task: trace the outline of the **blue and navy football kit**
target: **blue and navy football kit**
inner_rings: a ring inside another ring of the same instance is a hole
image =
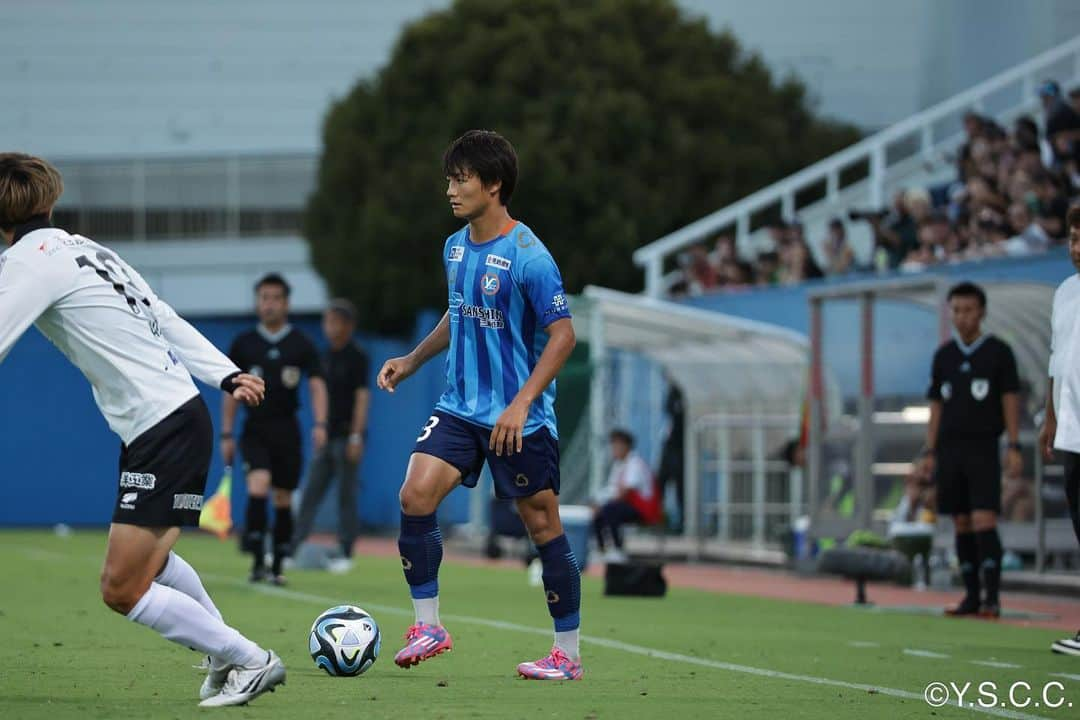
[[[471,242],[468,225],[450,237],[445,244],[443,258],[447,276],[450,341],[446,362],[447,388],[419,437],[414,451],[439,457],[461,470],[465,485],[474,487],[484,460],[489,463],[498,497],[524,497],[548,488],[559,491],[557,427],[554,406],[556,388],[554,381],[530,407],[524,428],[522,452],[499,457],[488,447],[491,431],[498,419],[529,378],[548,341],[546,327],[570,315],[559,270],[547,249],[527,226],[513,220],[496,239],[479,245]]]

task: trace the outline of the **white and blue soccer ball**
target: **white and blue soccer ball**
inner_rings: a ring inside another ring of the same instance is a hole
[[[316,665],[332,676],[357,676],[368,670],[378,657],[381,639],[380,630],[375,620],[363,609],[348,604],[330,608],[318,616],[312,625],[309,637],[309,650]]]

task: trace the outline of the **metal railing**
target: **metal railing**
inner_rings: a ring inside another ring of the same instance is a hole
[[[153,158],[57,160],[56,165],[64,176],[65,191],[57,210],[60,220],[76,231],[100,239],[128,239],[139,240],[202,236],[233,237],[299,233],[303,207],[315,184],[319,156],[317,154],[229,155],[198,158]]]
[[[792,472],[785,461],[777,457],[778,450],[795,435],[798,425],[798,416],[785,414],[716,414],[699,417],[692,425],[685,448],[686,455],[684,529],[699,554],[706,540],[747,543],[754,548],[763,548],[776,545],[781,532],[794,526],[797,519],[806,512],[804,481],[801,472]]]
[[[962,140],[957,119],[967,111],[989,112],[992,105],[1000,106],[999,116],[1010,117],[1037,106],[1036,84],[1047,77],[1056,77],[1065,84],[1080,79],[1080,36],[902,121],[800,171],[688,225],[637,250],[632,257],[646,272],[646,294],[657,297],[664,292],[664,263],[668,257],[714,234],[734,226],[737,242],[743,247],[751,232],[751,217],[763,210],[779,205],[784,218],[794,217],[797,211],[796,194],[824,184],[824,205],[839,206],[843,192],[847,201],[879,208],[884,207],[886,184],[900,174],[911,171],[914,159],[932,163],[944,151],[955,148]],[[843,172],[858,166],[866,166],[867,180],[841,186]],[[907,146],[914,148],[914,155],[902,153]]]

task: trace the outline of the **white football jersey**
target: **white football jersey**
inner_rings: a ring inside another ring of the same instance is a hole
[[[199,393],[188,370],[205,383],[216,387],[239,368],[154,293],[141,276],[115,253],[85,237],[48,227],[29,232],[0,255],[0,362],[32,322],[89,379],[97,405],[112,429],[126,445]]]

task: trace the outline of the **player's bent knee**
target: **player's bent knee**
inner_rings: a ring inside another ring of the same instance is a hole
[[[401,510],[405,515],[415,516],[426,515],[435,512],[437,503],[434,494],[423,490],[413,485],[407,484],[400,489],[399,499]]]
[[[129,614],[136,605],[146,591],[146,587],[140,587],[138,583],[120,580],[106,571],[101,576],[100,588],[102,599],[105,605],[116,612],[125,615]]]

